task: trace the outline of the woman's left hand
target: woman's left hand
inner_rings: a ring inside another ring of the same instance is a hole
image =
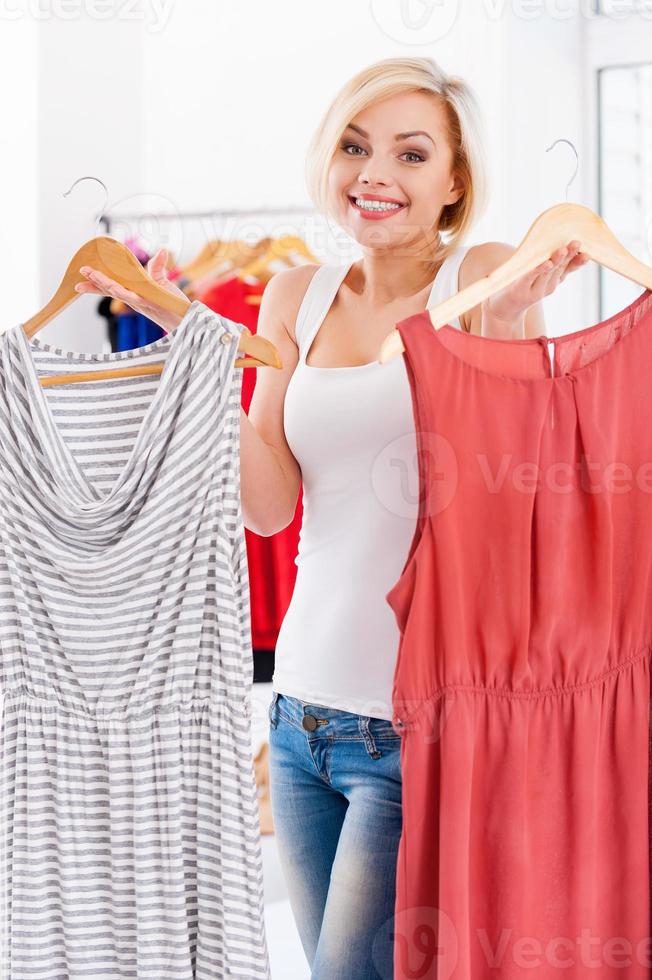
[[[524,318],[528,309],[553,292],[569,273],[583,267],[589,259],[588,255],[580,251],[582,244],[578,241],[571,241],[568,246],[562,247],[553,252],[549,259],[535,267],[533,270],[493,295],[482,303],[483,334],[496,336],[503,332],[508,336],[522,336]]]

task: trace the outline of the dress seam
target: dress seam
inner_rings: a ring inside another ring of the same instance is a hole
[[[251,709],[251,694],[244,694],[240,697],[228,696],[217,697],[212,696],[195,698],[185,701],[173,702],[146,707],[137,705],[130,705],[128,709],[105,713],[72,708],[52,699],[42,699],[26,690],[10,690],[0,691],[0,702],[7,703],[22,701],[46,711],[59,712],[91,721],[118,720],[116,721],[137,720],[156,714],[171,713],[179,709],[203,709],[225,704],[238,707],[248,713]]]
[[[527,699],[541,697],[549,695],[560,695],[588,689],[599,684],[613,675],[639,662],[650,658],[652,651],[652,644],[648,644],[644,651],[636,654],[589,681],[573,685],[534,689],[530,691],[514,691],[502,688],[492,688],[479,685],[450,684],[442,687],[431,694],[420,698],[398,697],[394,699],[397,704],[424,703],[436,700],[449,691],[459,691],[472,692],[516,699]]]

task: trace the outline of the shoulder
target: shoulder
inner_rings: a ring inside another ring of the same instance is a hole
[[[508,243],[492,241],[472,246],[468,249],[461,262],[458,280],[460,291],[480,279],[488,275],[510,257],[516,248]],[[460,317],[464,331],[473,332],[473,319],[478,317],[478,307],[465,313]]]
[[[460,289],[464,288],[477,280],[489,274],[511,256],[516,251],[515,247],[507,243],[493,241],[476,245],[469,248],[460,266],[460,277],[459,281]]]
[[[284,270],[272,276],[265,288],[261,304],[261,312],[264,303],[266,311],[283,322],[290,337],[296,344],[296,339],[294,330],[298,311],[312,277],[321,266],[317,263],[309,263]]]

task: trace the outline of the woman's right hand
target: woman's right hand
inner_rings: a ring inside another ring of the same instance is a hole
[[[181,317],[143,298],[136,293],[127,289],[97,270],[89,266],[82,266],[80,272],[84,277],[84,281],[75,285],[75,292],[110,296],[123,302],[132,309],[148,317],[168,332],[174,330],[179,324]],[[147,264],[147,272],[158,284],[175,295],[187,299],[187,295],[167,278],[167,251],[160,248]]]

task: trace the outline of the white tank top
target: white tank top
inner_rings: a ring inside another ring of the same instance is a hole
[[[383,365],[376,360],[359,366],[324,368],[306,364],[308,351],[351,265],[322,265],[313,275],[298,312],[295,331],[300,357],[288,385],[284,406],[285,437],[301,469],[303,485],[303,517],[296,560],[297,576],[291,602],[283,620],[276,645],[273,690],[318,705],[391,720],[393,679],[400,633],[386,595],[400,576],[416,527],[419,488],[415,427],[409,382],[402,355]],[[427,305],[431,307],[458,292],[458,271],[469,246],[461,246],[447,257],[435,277]],[[461,330],[458,319],[451,324]]]

